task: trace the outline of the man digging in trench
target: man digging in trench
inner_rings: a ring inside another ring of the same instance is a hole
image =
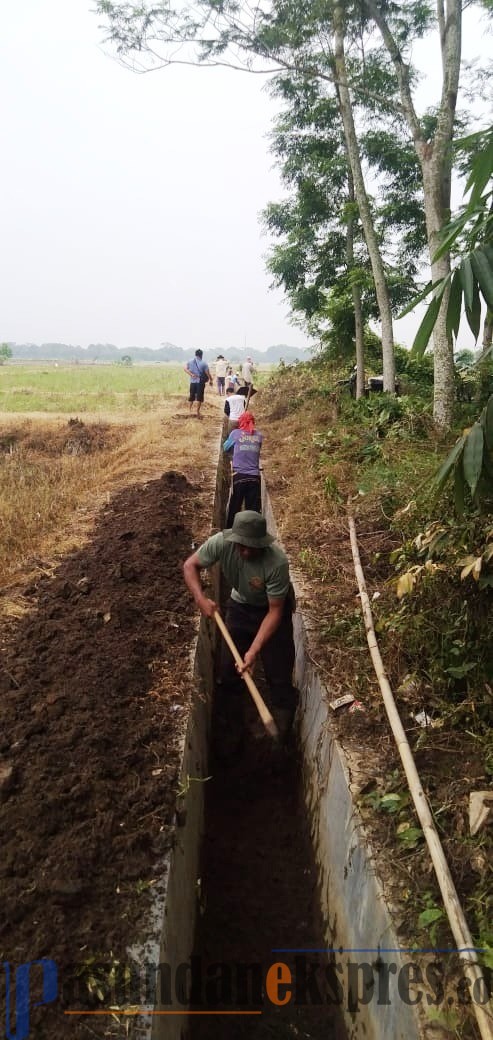
[[[221,738],[217,738],[218,751],[227,759],[241,751],[244,740],[244,712],[245,692],[242,674],[253,669],[256,659],[260,654],[271,695],[272,713],[282,740],[286,741],[291,729],[299,695],[291,682],[295,656],[292,624],[293,596],[287,557],[279,547],[272,544],[275,540],[267,531],[265,518],[255,511],[245,510],[236,514],[232,527],[210,537],[185,561],[183,569],[186,584],[203,615],[212,618],[219,606],[203,592],[200,571],[219,563],[225,578],[232,590],[226,608],[225,622],[243,660],[241,667],[236,665],[228,646],[222,642],[218,685],[216,692],[215,714]]]

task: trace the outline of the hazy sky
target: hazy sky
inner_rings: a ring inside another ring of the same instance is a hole
[[[301,331],[291,326],[283,293],[270,291],[264,258],[270,244],[259,227],[258,214],[269,201],[279,199],[281,191],[267,140],[275,105],[263,88],[264,78],[231,71],[177,67],[135,76],[109,57],[102,45],[103,31],[87,0],[24,0],[3,5],[0,59],[2,186],[0,209],[0,341],[73,343],[110,342],[120,347],[143,346],[157,347],[166,340],[184,348],[226,349],[230,346],[264,349],[278,342],[299,348],[309,344]],[[398,339],[410,342],[415,322],[398,323]]]

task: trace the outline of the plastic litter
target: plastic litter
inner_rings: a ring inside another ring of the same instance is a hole
[[[339,697],[334,700],[329,702],[330,707],[334,711],[336,711],[342,707],[348,705],[352,704],[355,700],[354,696],[349,693]]]
[[[471,837],[484,827],[487,822],[491,822],[490,817],[491,810],[493,809],[493,791],[476,791],[470,793],[469,800],[469,824]]]
[[[443,724],[443,720],[439,718],[433,719],[423,710],[414,716],[415,721],[423,728],[440,728]]]
[[[432,720],[430,716],[428,716],[426,712],[423,710],[414,716],[415,721],[423,728],[427,728],[432,726]]]

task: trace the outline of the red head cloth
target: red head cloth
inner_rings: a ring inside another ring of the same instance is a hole
[[[253,414],[248,411],[244,411],[241,415],[238,420],[238,427],[246,432],[246,433],[251,434],[255,431],[255,419]]]

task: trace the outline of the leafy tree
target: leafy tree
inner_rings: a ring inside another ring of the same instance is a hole
[[[369,318],[378,318],[378,310],[368,257],[354,199],[352,179],[339,120],[336,96],[327,93],[327,84],[284,74],[274,81],[275,94],[285,103],[285,110],[276,122],[273,136],[273,150],[280,162],[283,181],[290,190],[289,196],[279,204],[271,204],[264,213],[264,222],[280,241],[271,252],[268,265],[276,280],[287,292],[294,312],[302,315],[312,335],[320,338],[328,356],[352,358],[355,350],[359,362],[358,332],[364,340],[364,330]],[[425,245],[422,201],[415,153],[401,137],[399,121],[392,114],[390,124],[386,113],[381,113],[380,130],[368,129],[360,134],[362,152],[371,168],[373,181],[382,174],[386,183],[382,198],[373,200],[372,213],[385,263],[385,274],[393,306],[399,305],[413,293],[417,260]],[[382,85],[378,70],[372,79]],[[363,371],[363,351],[361,347],[361,367]]]
[[[407,125],[421,166],[424,195],[425,214],[433,281],[446,276],[449,269],[448,253],[444,251],[438,259],[436,253],[440,231],[450,211],[452,143],[460,69],[462,1],[458,0],[437,0],[435,19],[431,4],[416,0],[388,5],[376,0],[364,0],[364,7],[378,29],[393,66],[399,86],[402,114]],[[419,118],[413,96],[413,76],[411,62],[411,50],[414,42],[433,28],[438,32],[443,69],[441,97],[437,108],[434,132],[430,134],[428,122]],[[434,339],[435,373],[435,394],[434,413],[435,421],[445,429],[451,425],[453,402],[453,352],[445,321],[445,301],[437,316]]]
[[[263,213],[264,224],[280,242],[271,249],[268,264],[277,284],[285,289],[294,312],[300,314],[312,335],[323,336],[337,323],[340,352],[349,356],[354,355],[355,312],[361,305],[361,291],[355,275],[356,264],[366,260],[353,255],[357,208],[350,202],[352,189],[336,99],[320,90],[319,85],[284,74],[273,83],[275,92],[286,104],[285,112],[277,119],[272,139],[273,150],[281,165],[281,177],[291,193],[282,203],[271,203]]]
[[[4,364],[6,360],[10,359],[13,356],[11,347],[5,342],[0,345],[0,365]]]
[[[347,9],[339,0],[335,0],[332,13],[333,23],[334,57],[333,61],[341,116],[344,128],[347,155],[360,216],[371,263],[380,315],[382,330],[383,385],[385,390],[395,392],[395,365],[392,315],[388,287],[377,235],[372,216],[370,202],[366,188],[357,137],[346,62],[345,43]]]
[[[174,10],[166,0],[159,0],[152,8],[140,2],[98,1],[98,9],[109,21],[109,35],[122,59],[141,69],[175,63],[222,64],[258,72],[287,70],[305,79],[329,81],[335,87],[357,204],[371,263],[382,326],[384,384],[388,390],[394,387],[394,364],[392,318],[388,287],[365,179],[354,106],[356,96],[369,112],[376,95],[367,53],[378,55],[390,88],[377,98],[403,117],[420,165],[424,194],[424,206],[433,282],[448,275],[448,254],[437,255],[438,236],[449,211],[453,135],[459,79],[462,8],[466,0],[436,0],[436,7],[426,0],[408,0],[390,3],[385,0],[330,0],[324,5],[313,3],[300,5],[298,0],[275,0],[271,6],[263,8],[232,0],[187,0],[185,5]],[[443,68],[442,91],[432,119],[418,116],[413,94],[417,78],[411,62],[413,45],[433,30],[439,45]],[[454,392],[452,345],[445,322],[446,294],[445,289],[434,330],[435,360],[434,415],[436,423],[446,429],[451,423]],[[353,58],[363,50],[363,64]]]
[[[467,203],[443,231],[443,241],[439,250],[450,249],[458,250],[454,267],[439,283],[429,285],[421,296],[433,295],[415,339],[412,351],[419,355],[423,354],[437,318],[441,301],[445,298],[447,327],[456,338],[463,309],[472,332],[477,340],[480,328],[481,300],[487,305],[487,320],[493,306],[493,127],[471,136],[462,143],[468,146],[476,146],[468,165],[470,170],[465,192],[470,193]],[[493,507],[493,396],[491,394],[477,422],[459,438],[443,464],[437,478],[437,484],[440,489],[451,477],[454,481],[456,510],[461,515],[468,493],[475,505]],[[489,351],[483,351],[482,358],[483,364]]]
[[[318,5],[300,6],[297,0],[276,0],[275,6],[269,10],[239,4],[234,0],[223,0],[219,5],[213,0],[191,0],[181,9],[175,10],[162,1],[152,8],[139,3],[119,3],[112,0],[99,0],[98,10],[106,16],[109,24],[109,35],[122,59],[137,68],[158,67],[177,62],[194,62],[209,65],[225,64],[234,67],[258,71],[287,70],[301,78],[324,81],[334,85],[344,134],[346,155],[373,273],[381,323],[384,384],[387,390],[395,390],[392,313],[384,266],[373,221],[370,199],[365,184],[347,73],[344,35],[349,8],[354,9],[359,33],[360,5],[333,3],[322,9]]]
[[[436,323],[441,303],[445,298],[447,327],[452,337],[457,338],[461,317],[463,312],[476,341],[480,330],[482,299],[487,309],[486,322],[491,321],[491,311],[493,307],[493,126],[464,139],[461,143],[464,148],[473,148],[469,164],[469,174],[464,193],[469,193],[469,199],[459,212],[442,230],[442,240],[436,254],[438,258],[445,252],[453,250],[456,256],[452,270],[438,281],[429,283],[423,292],[403,313],[408,313],[418,302],[431,294],[432,298],[414,340],[413,349],[418,355],[424,352]]]
[[[455,355],[455,364],[458,369],[471,369],[475,362],[475,356],[473,351],[467,349],[463,349]]]
[[[439,491],[452,476],[454,479],[455,508],[459,516],[463,514],[467,494],[475,506],[485,506],[489,512],[493,505],[493,394],[479,417],[470,429],[459,438],[437,475],[436,484]]]

